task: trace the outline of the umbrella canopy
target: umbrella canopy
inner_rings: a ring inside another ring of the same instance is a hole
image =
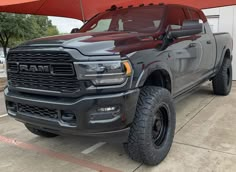
[[[152,3],[157,4],[163,2],[163,0],[5,0],[1,0],[0,5],[0,12],[8,12],[26,14],[44,15],[53,16],[57,16],[74,18],[82,20],[87,20],[96,14],[110,8],[112,5],[116,5],[118,7],[122,6],[125,7],[132,5],[136,6],[142,4],[148,4]],[[225,0],[221,1],[205,0],[164,0],[165,4],[181,4],[203,9],[206,8],[225,6],[230,5],[236,5],[236,0]]]
[[[9,5],[19,4],[19,0],[7,0],[5,1],[0,1],[0,6],[4,6]],[[38,0],[21,0],[20,3],[26,3],[36,1]]]

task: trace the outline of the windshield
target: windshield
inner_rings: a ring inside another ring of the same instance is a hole
[[[158,6],[148,6],[146,7],[131,8],[125,9],[116,10],[114,11],[110,11],[100,14],[92,19],[81,28],[80,32],[103,32],[110,31],[131,32],[141,32],[145,33],[156,32],[158,29],[161,23],[164,13],[164,7]]]

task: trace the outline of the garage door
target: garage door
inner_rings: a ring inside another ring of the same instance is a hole
[[[217,33],[218,32],[227,32],[231,34],[234,40],[234,46],[233,57],[234,55],[233,64],[233,80],[236,80],[236,17],[234,17],[234,14],[236,14],[236,6],[231,6],[227,7],[223,7],[219,8],[209,9],[204,10],[204,12],[208,19],[208,21],[211,27],[213,32]]]

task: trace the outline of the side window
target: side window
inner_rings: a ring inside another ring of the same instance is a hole
[[[204,22],[201,17],[200,14],[196,11],[192,9],[187,9],[187,10],[189,17],[187,17],[191,20],[198,20],[200,24],[201,23],[205,23]],[[204,26],[202,34],[205,34],[206,32],[206,30]]]
[[[195,11],[191,9],[188,10],[189,12],[190,19],[195,20],[200,20],[200,18],[199,14]]]
[[[182,8],[174,7],[176,8],[171,7],[168,11],[171,11],[168,14],[166,27],[169,26],[173,29],[180,29],[183,24],[183,21],[186,20],[186,17],[183,9]]]

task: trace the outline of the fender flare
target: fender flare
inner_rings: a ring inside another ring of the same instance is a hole
[[[216,71],[217,73],[220,69],[222,65],[227,51],[229,50],[230,52],[230,58],[231,62],[233,57],[232,56],[232,51],[230,47],[226,46],[224,46],[224,49],[223,49],[219,63],[216,67],[217,67]]]
[[[159,70],[163,71],[168,74],[168,75],[170,78],[171,86],[171,90],[173,90],[173,78],[172,73],[169,66],[166,63],[158,61],[154,61],[156,62],[153,62],[149,64],[147,64],[140,75],[136,84],[136,87],[140,87],[144,86],[145,83],[148,77],[155,71]]]

